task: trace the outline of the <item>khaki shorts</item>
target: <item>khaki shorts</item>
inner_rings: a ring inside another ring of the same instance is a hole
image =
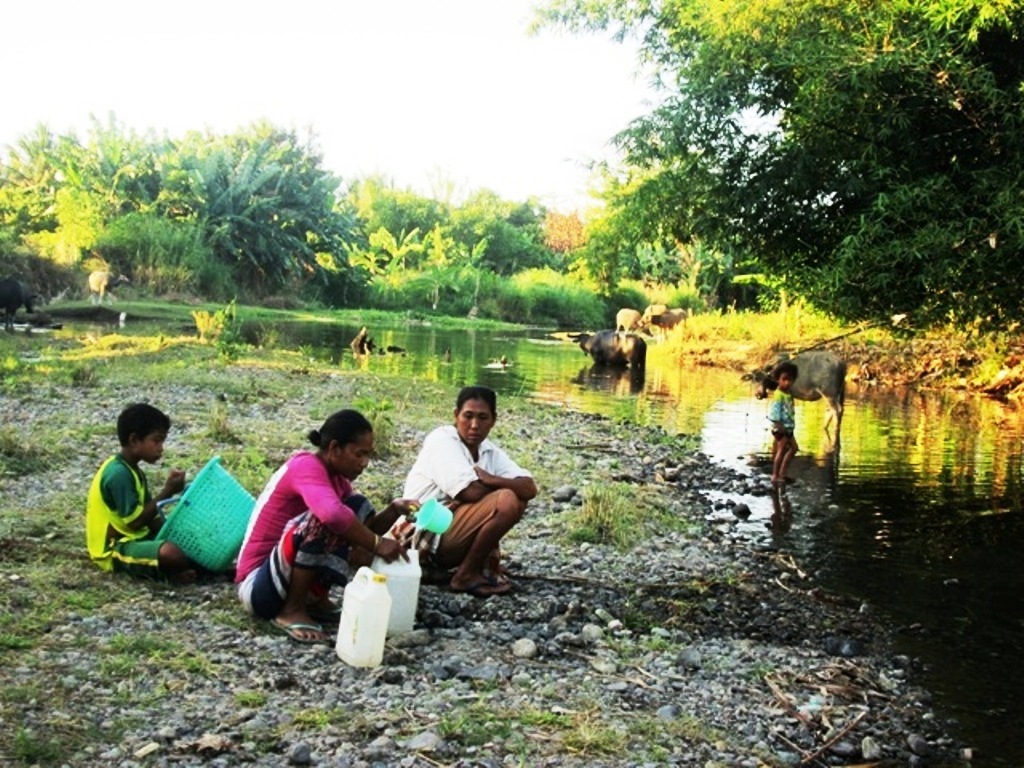
[[[477,532],[497,513],[492,492],[477,502],[462,504],[455,508],[451,527],[442,536],[438,548],[433,557],[434,564],[443,568],[451,568],[458,567],[468,553],[475,539]]]

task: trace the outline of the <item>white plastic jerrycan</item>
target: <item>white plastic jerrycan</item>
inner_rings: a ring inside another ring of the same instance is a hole
[[[366,567],[360,567],[353,579],[344,589],[342,609],[336,644],[336,651],[339,658],[353,667],[377,667],[382,661],[387,629],[391,608],[391,599],[387,586],[387,577]]]
[[[371,567],[375,572],[386,576],[387,580],[386,584],[392,601],[390,617],[387,628],[387,636],[409,632],[413,629],[418,601],[421,573],[418,550],[412,548],[406,553],[410,559],[406,561],[400,557],[394,561],[389,563],[381,557],[375,557]]]

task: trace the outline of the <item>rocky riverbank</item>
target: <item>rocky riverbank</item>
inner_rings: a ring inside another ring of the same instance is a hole
[[[113,449],[112,426],[121,405],[139,398],[158,404],[176,420],[167,451],[169,467],[216,452],[252,490],[330,410],[389,394],[400,405],[386,413],[388,455],[373,464],[358,485],[378,502],[395,495],[425,431],[448,416],[454,391],[361,375],[229,366],[217,374],[193,369],[172,384],[136,385],[113,376],[97,385],[58,384],[9,392],[0,402],[6,472],[0,479],[4,625],[0,633],[4,683],[0,697],[0,762],[13,764],[153,766],[204,765],[461,766],[610,766],[957,765],[957,749],[929,708],[929,694],[915,684],[917,661],[893,653],[886,621],[867,607],[824,593],[784,549],[784,539],[744,534],[745,501],[770,493],[765,476],[725,468],[694,452],[686,439],[512,399],[502,402],[494,438],[536,473],[543,491],[506,543],[507,564],[517,588],[510,594],[481,601],[426,583],[421,590],[416,631],[390,641],[382,667],[357,671],[339,661],[330,647],[301,646],[242,614],[228,580],[217,577],[189,587],[142,583],[100,575],[81,553],[80,512],[86,486],[100,461]],[[629,546],[575,542],[567,537],[589,488],[612,483],[629,490],[642,520]]]

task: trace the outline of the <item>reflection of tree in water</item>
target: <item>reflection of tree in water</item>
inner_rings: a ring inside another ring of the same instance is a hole
[[[623,368],[594,364],[589,367],[582,369],[572,381],[589,389],[608,392],[618,395],[638,394],[644,391],[644,369]]]

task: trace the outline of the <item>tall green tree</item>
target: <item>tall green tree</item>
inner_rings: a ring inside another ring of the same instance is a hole
[[[452,237],[469,251],[473,250],[480,241],[487,241],[486,250],[481,259],[481,266],[503,275],[510,275],[530,268],[550,266],[559,260],[544,243],[544,220],[546,211],[531,202],[514,203],[503,200],[490,190],[480,190],[452,213]]]
[[[763,0],[754,4],[746,0],[557,0],[541,13],[541,22],[636,35],[665,97],[658,107],[619,135],[638,206],[681,243],[694,239],[721,251],[752,254],[775,276],[829,310],[848,319],[881,318],[896,312],[912,311],[920,321],[976,320],[998,326],[1024,318],[1018,289],[1024,257],[1024,5],[1006,0]]]
[[[57,137],[44,125],[38,125],[32,132],[20,138],[15,145],[8,149],[6,160],[0,167],[0,225],[5,233],[5,239],[16,241],[21,235],[53,229],[57,224],[54,206],[57,192],[62,182],[61,164],[58,159],[64,140]]]
[[[321,158],[310,141],[302,142],[295,134],[261,122],[244,131],[222,138],[190,134],[178,151],[179,168],[168,171],[168,192],[162,196],[162,205],[187,217],[199,217],[214,257],[234,271],[239,284],[258,294],[276,291],[297,280],[325,277],[322,254],[337,256],[356,240],[356,222],[335,208],[335,195],[341,181],[321,168]],[[336,258],[338,269],[347,262]]]

